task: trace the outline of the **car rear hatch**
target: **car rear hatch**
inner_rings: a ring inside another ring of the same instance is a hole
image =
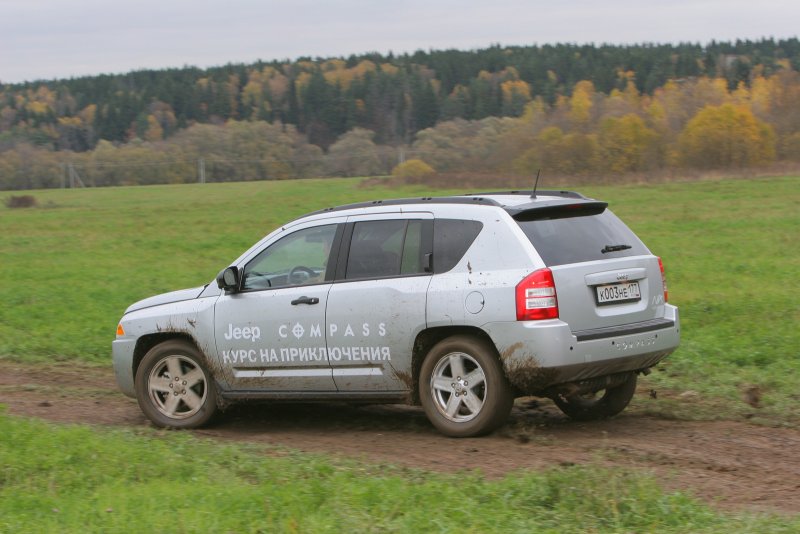
[[[552,273],[555,286],[559,318],[568,324],[579,339],[612,335],[616,327],[621,327],[620,332],[636,331],[638,324],[642,330],[658,328],[664,313],[664,287],[659,261],[624,223],[606,208],[607,203],[586,199],[581,200],[560,199],[553,201],[532,202],[512,209],[506,208],[522,229]]]

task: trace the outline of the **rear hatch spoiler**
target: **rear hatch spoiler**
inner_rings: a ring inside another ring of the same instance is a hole
[[[505,210],[516,220],[521,222],[545,219],[552,219],[596,215],[602,213],[608,206],[607,202],[588,199],[561,198],[552,200],[532,202],[513,206],[504,206]]]

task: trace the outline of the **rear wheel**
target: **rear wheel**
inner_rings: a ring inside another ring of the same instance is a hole
[[[419,390],[421,403],[429,420],[443,434],[453,437],[467,437],[485,434],[500,426],[507,418],[513,403],[513,396],[494,348],[487,342],[467,336],[454,336],[441,341],[433,347],[424,360],[420,373]]]
[[[192,344],[181,340],[171,340],[156,345],[144,357],[137,370],[135,381],[136,397],[143,412],[156,426],[178,428],[191,428],[200,426],[208,422],[217,411],[216,388],[199,352]]]
[[[637,382],[637,375],[632,373],[627,380],[617,386],[581,395],[563,396],[557,396],[552,399],[560,410],[572,419],[580,421],[587,421],[606,418],[616,415],[625,409],[634,395]]]

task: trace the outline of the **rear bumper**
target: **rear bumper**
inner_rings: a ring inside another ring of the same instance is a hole
[[[560,320],[490,323],[483,327],[493,340],[500,353],[504,368],[511,383],[523,394],[536,394],[553,385],[576,381],[623,372],[642,370],[651,367],[674,351],[680,343],[680,322],[677,308],[666,304],[664,317],[653,320],[610,328],[572,332],[567,324]]]

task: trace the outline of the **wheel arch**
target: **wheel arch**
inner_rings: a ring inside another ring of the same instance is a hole
[[[423,330],[417,336],[414,342],[412,354],[412,380],[411,401],[413,405],[420,405],[419,390],[419,376],[423,361],[428,353],[436,344],[445,339],[453,336],[460,335],[474,337],[482,340],[489,344],[494,350],[496,356],[499,360],[499,354],[490,336],[483,330],[477,327],[471,326],[457,325],[459,326],[450,326],[434,327]]]
[[[179,340],[186,341],[194,346],[206,361],[206,365],[208,365],[208,359],[204,352],[199,347],[195,339],[190,335],[186,333],[172,332],[162,332],[143,335],[137,340],[133,355],[132,366],[132,376],[136,376],[140,364],[147,352],[160,343],[171,340]]]

